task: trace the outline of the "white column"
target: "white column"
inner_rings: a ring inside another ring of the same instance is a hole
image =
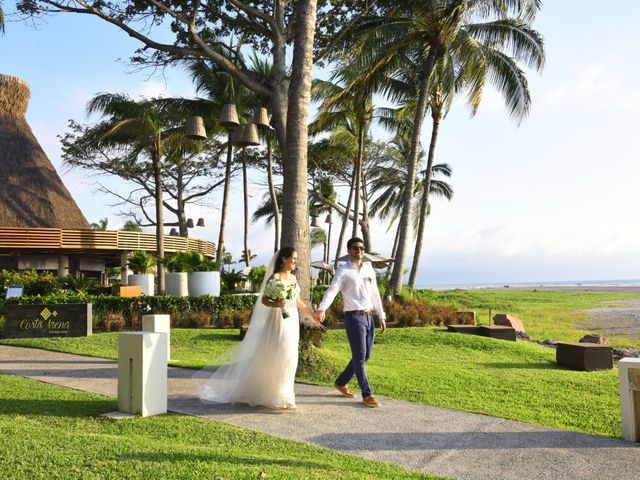
[[[628,441],[632,442],[636,442],[640,441],[640,359],[636,358],[623,358],[618,363],[622,425],[623,438]]]
[[[118,410],[125,413],[147,416],[167,413],[167,364],[166,349],[167,336],[163,333],[128,332],[118,334]]]
[[[164,333],[167,337],[167,361],[171,360],[170,349],[170,315],[165,314],[163,315],[142,315],[142,332],[159,333]]]

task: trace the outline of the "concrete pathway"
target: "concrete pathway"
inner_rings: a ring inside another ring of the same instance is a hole
[[[233,405],[216,406],[203,404],[195,398],[191,380],[192,370],[170,367],[169,372],[169,409],[175,412],[227,422],[238,426],[256,430],[414,469],[458,479],[491,480],[576,480],[637,480],[640,476],[640,444],[547,428],[536,425],[422,405],[381,397],[383,408],[370,410],[358,401],[341,397],[330,387],[296,384],[297,411],[284,413]],[[0,372],[29,377],[41,381],[115,397],[117,390],[117,363],[111,360],[0,345]]]

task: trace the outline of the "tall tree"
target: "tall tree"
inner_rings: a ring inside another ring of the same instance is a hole
[[[133,60],[161,66],[189,59],[210,59],[269,103],[273,118],[273,124],[283,156],[283,169],[282,244],[294,246],[300,255],[299,278],[304,298],[309,296],[309,238],[307,192],[307,129],[313,63],[330,60],[342,35],[339,31],[341,26],[351,26],[377,3],[351,0],[257,0],[249,3],[241,0],[212,0],[204,4],[199,0],[189,3],[173,0],[93,2],[82,0],[18,0],[21,11],[32,15],[47,14],[54,12],[75,13],[95,16],[119,28],[143,45]],[[232,34],[245,38],[253,48],[271,56],[273,67],[273,78],[269,80],[256,75],[238,58],[230,59],[221,52],[227,48],[219,39]],[[172,43],[167,43],[167,24],[171,25]]]
[[[431,77],[437,62],[450,51],[456,54],[456,60],[476,57],[475,64],[485,62],[490,72],[501,71],[512,66],[505,64],[505,58],[523,62],[530,67],[541,69],[544,63],[544,52],[542,38],[530,25],[540,5],[540,0],[520,0],[516,1],[492,0],[407,0],[396,8],[395,14],[373,20],[363,27],[362,41],[364,46],[361,50],[366,55],[371,66],[367,75],[371,77],[390,76],[401,69],[403,60],[409,57],[418,68],[419,82],[411,138],[411,149],[407,166],[407,175],[399,227],[400,231],[393,272],[390,283],[394,294],[399,294],[403,284],[404,267],[408,254],[410,217],[414,207],[413,188],[416,179],[417,165],[423,123],[429,103]],[[526,111],[511,110],[513,115],[526,115]],[[485,46],[491,46],[495,55],[489,54]],[[519,90],[511,93],[515,96],[526,94]],[[525,77],[519,68],[515,75]]]

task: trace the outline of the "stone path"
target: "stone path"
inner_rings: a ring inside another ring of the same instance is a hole
[[[491,480],[597,480],[638,480],[640,473],[640,444],[547,428],[536,425],[422,405],[381,397],[383,408],[369,410],[358,401],[342,398],[330,387],[296,384],[298,411],[283,413],[234,405],[216,406],[203,404],[195,398],[191,380],[192,370],[170,367],[169,372],[169,409],[175,412],[202,417],[256,430],[414,469],[458,479]],[[117,363],[111,360],[0,345],[0,372],[29,377],[41,381],[115,397],[117,388]]]

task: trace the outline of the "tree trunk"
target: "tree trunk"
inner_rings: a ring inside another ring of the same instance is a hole
[[[244,259],[246,267],[249,267],[250,259],[249,260],[248,237],[249,211],[248,206],[248,182],[247,175],[246,152],[246,148],[243,147],[242,156],[243,187],[244,209]]]
[[[424,71],[419,93],[412,134],[410,155],[407,164],[407,177],[399,225],[400,233],[398,245],[392,276],[390,282],[391,289],[394,295],[399,295],[402,289],[404,269],[409,245],[411,216],[413,205],[414,186],[416,179],[416,169],[420,146],[420,137],[427,106],[430,82],[430,78],[437,54],[436,49],[432,47],[428,56]]]
[[[182,237],[188,237],[188,231],[186,214],[185,210],[184,193],[183,170],[183,164],[181,163],[177,169],[176,188],[176,200],[179,234]]]
[[[441,105],[434,102],[432,104],[432,115],[433,123],[426,170],[423,181],[423,188],[418,229],[411,271],[409,281],[409,287],[414,288],[415,286],[424,237],[425,226],[428,216],[428,208],[433,164],[440,123],[442,116]]]
[[[155,200],[156,206],[156,253],[157,265],[158,287],[158,295],[165,295],[165,276],[164,267],[162,263],[164,259],[164,218],[163,191],[161,177],[161,157],[160,153],[156,151],[153,155],[152,161],[153,167],[155,188],[156,192]]]
[[[349,222],[349,213],[351,206],[353,195],[355,187],[355,179],[352,175],[352,179],[347,202],[344,214],[343,221],[340,232],[338,242],[336,249],[336,254],[334,262],[334,268],[338,268],[338,259],[341,255],[342,244],[343,244],[347,226]],[[353,175],[356,175],[357,169],[355,163],[354,166]]]
[[[308,121],[313,60],[313,45],[315,29],[317,0],[300,0],[296,5],[295,27],[292,66],[286,126],[286,145],[284,167],[282,244],[292,246],[298,251],[299,258],[297,279],[300,286],[302,299],[308,303],[310,299],[310,242],[307,185],[307,163]]]
[[[391,299],[390,295],[391,289],[390,279],[393,267],[393,263],[389,265],[385,273],[385,279],[388,283],[384,295],[385,300],[389,300]],[[398,244],[399,240],[399,236],[400,230],[398,225],[394,239],[394,242],[390,256],[395,259]]]
[[[370,252],[373,251],[373,247],[370,226],[369,220],[368,197],[367,186],[365,177],[363,172],[362,174],[362,204],[362,219],[360,223],[362,232],[362,236],[366,251]]]
[[[275,253],[280,247],[280,213],[273,177],[273,154],[271,140],[267,135],[267,153],[268,167],[267,171],[269,191],[274,213],[274,226],[275,230],[274,251]]]
[[[221,213],[219,236],[216,254],[216,261],[222,262],[222,259],[224,247],[224,234],[226,222],[226,218],[228,207],[228,200],[230,188],[233,151],[233,146],[231,142],[232,133],[230,129],[228,133],[227,160],[226,162],[225,179],[223,193],[223,199]]]
[[[358,236],[359,216],[359,210],[361,194],[361,184],[362,168],[364,152],[364,124],[359,125],[358,142],[358,150],[356,164],[356,179],[354,203],[354,215],[352,231],[352,237]]]

